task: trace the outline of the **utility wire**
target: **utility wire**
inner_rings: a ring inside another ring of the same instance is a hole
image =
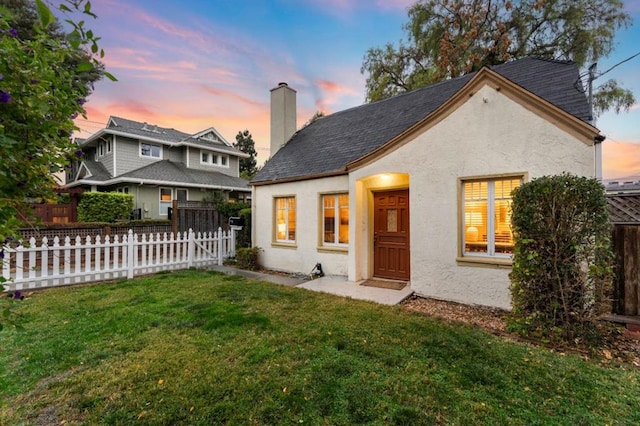
[[[611,71],[615,68],[622,64],[631,60],[638,56],[640,56],[640,52],[638,52],[630,57],[619,62],[605,71],[598,74],[599,75],[593,79],[598,78],[606,74]]]

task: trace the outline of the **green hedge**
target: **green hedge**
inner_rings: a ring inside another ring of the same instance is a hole
[[[129,220],[133,206],[134,195],[115,192],[85,192],[81,198],[78,207],[78,222],[101,222],[112,223],[118,220]]]
[[[512,220],[515,242],[512,271],[510,275],[513,310],[509,322],[510,328],[522,334],[551,341],[580,341],[589,346],[598,343],[607,334],[600,317],[611,310],[610,300],[612,281],[612,271],[611,226],[608,218],[604,188],[598,180],[566,174],[555,176],[547,176],[532,180],[513,191]]]

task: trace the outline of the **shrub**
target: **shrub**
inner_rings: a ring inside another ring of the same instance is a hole
[[[112,223],[118,220],[129,220],[133,206],[133,195],[114,192],[85,192],[81,198],[78,207],[78,222],[103,222]]]
[[[612,256],[609,225],[604,188],[597,180],[564,174],[537,178],[513,191],[512,222],[515,239],[513,266],[510,276],[513,311],[508,320],[510,328],[523,334],[547,340],[573,341],[596,345],[604,335],[597,319],[611,310],[609,298],[612,279]]]
[[[244,248],[247,247],[251,247],[252,242],[251,237],[251,230],[252,212],[251,208],[246,208],[239,211],[238,214],[239,217],[244,219],[244,228],[237,233],[237,237],[236,246]]]
[[[259,247],[247,247],[243,248],[238,248],[236,251],[236,258],[237,266],[242,269],[253,270],[259,269],[258,259],[259,253],[263,250]]]

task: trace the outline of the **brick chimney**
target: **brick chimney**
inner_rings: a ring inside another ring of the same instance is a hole
[[[278,150],[289,140],[296,130],[296,91],[288,86],[286,82],[280,82],[277,87],[271,89],[271,118],[270,141],[270,157],[273,157]]]

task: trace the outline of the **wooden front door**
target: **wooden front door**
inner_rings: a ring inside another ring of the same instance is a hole
[[[374,192],[374,229],[373,240],[374,262],[373,273],[374,277],[402,280],[410,280],[409,227],[409,194],[408,189],[399,190]]]

